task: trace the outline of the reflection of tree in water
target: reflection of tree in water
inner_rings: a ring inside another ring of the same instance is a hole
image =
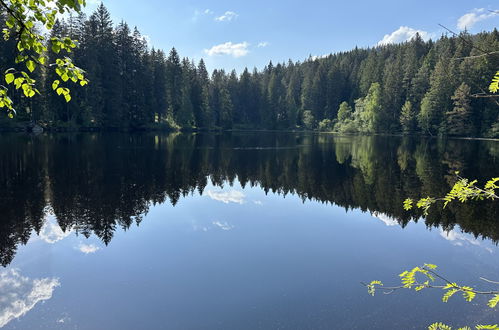
[[[495,142],[450,140],[444,141],[387,137],[335,137],[327,135],[233,133],[216,135],[199,134],[141,135],[109,134],[104,136],[97,134],[57,135],[33,137],[12,135],[1,138],[0,178],[0,261],[4,266],[12,262],[18,244],[25,244],[33,231],[40,233],[48,209],[52,209],[60,228],[66,232],[73,230],[87,237],[94,234],[108,245],[117,228],[127,229],[134,223],[139,224],[151,205],[169,201],[174,205],[182,198],[196,191],[202,193],[210,178],[213,184],[220,186],[231,184],[237,180],[242,186],[261,186],[263,190],[283,194],[297,194],[304,200],[308,199],[336,204],[348,209],[353,208],[385,214],[398,220],[402,226],[415,219],[403,210],[402,202],[406,197],[437,196],[447,192],[453,179],[452,173],[458,169],[463,175],[483,180],[495,175],[498,161]],[[498,206],[485,202],[480,204],[452,205],[446,210],[434,209],[425,221],[428,225],[452,229],[457,223],[465,232],[499,241]]]

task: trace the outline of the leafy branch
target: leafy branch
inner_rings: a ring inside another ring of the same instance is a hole
[[[489,87],[490,92],[493,93],[497,93],[499,90],[499,72],[498,70],[493,78],[492,82]]]
[[[425,289],[439,289],[445,291],[442,297],[442,301],[447,303],[451,297],[459,293],[461,294],[465,301],[470,302],[474,300],[477,295],[484,295],[493,296],[489,300],[487,305],[491,308],[495,308],[499,302],[499,290],[485,291],[478,290],[470,286],[461,285],[448,279],[436,272],[437,266],[432,264],[425,264],[421,267],[414,267],[413,269],[402,272],[399,276],[402,284],[398,286],[385,286],[381,281],[377,280],[362,284],[367,287],[368,293],[374,297],[376,291],[380,291],[386,294],[390,294],[398,290],[405,289],[411,290],[413,289],[418,292]],[[427,329],[432,330],[451,330],[452,328],[442,323],[434,323]],[[499,329],[499,325],[477,325],[475,329]],[[484,281],[495,284],[499,284],[499,282],[481,278]],[[462,330],[468,329],[472,329],[468,327],[458,328]]]
[[[444,202],[443,208],[446,208],[448,204],[456,200],[460,201],[462,203],[466,202],[469,200],[486,200],[484,199],[494,200],[499,199],[499,195],[496,191],[499,187],[497,184],[499,183],[499,177],[487,181],[483,188],[477,186],[478,181],[476,180],[471,181],[468,179],[463,178],[459,176],[459,172],[456,172],[456,176],[458,177],[458,181],[454,185],[450,192],[445,196],[441,198],[430,197],[422,198],[417,201],[409,198],[404,201],[404,209],[408,211],[414,208],[415,206],[423,211],[424,215],[427,215],[429,210],[432,205],[440,201]]]
[[[10,117],[14,117],[15,111],[13,102],[8,93],[8,86],[12,85],[16,90],[22,90],[24,96],[30,98],[40,93],[36,86],[36,80],[29,75],[40,67],[53,68],[60,79],[55,80],[52,85],[57,94],[63,96],[68,103],[71,99],[69,88],[60,86],[61,81],[79,83],[82,87],[89,82],[85,77],[85,71],[73,64],[71,58],[67,57],[58,58],[55,63],[47,64],[48,58],[47,54],[49,44],[51,49],[56,54],[60,54],[62,50],[71,53],[77,46],[77,42],[68,37],[55,36],[48,39],[37,31],[37,26],[43,26],[48,30],[52,30],[58,14],[64,14],[72,11],[81,12],[81,6],[85,6],[85,0],[0,0],[0,9],[4,9],[7,15],[4,28],[2,30],[3,37],[7,42],[14,34],[16,41],[16,48],[17,56],[15,60],[16,64],[24,64],[26,70],[18,70],[11,68],[5,71],[4,77],[7,87],[0,84],[0,108],[6,108]]]

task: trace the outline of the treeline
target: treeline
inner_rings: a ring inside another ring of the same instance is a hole
[[[55,35],[67,35],[79,41],[79,48],[68,54],[78,65],[86,70],[91,83],[84,87],[72,87],[73,101],[69,103],[51,91],[51,84],[56,75],[43,72],[37,78],[43,84],[44,96],[25,101],[19,93],[11,93],[18,106],[17,121],[33,120],[47,127],[76,127],[145,129],[153,127],[223,129],[291,129],[300,128],[336,131],[343,133],[414,133],[436,135],[479,136],[499,137],[499,106],[490,98],[477,98],[472,96],[485,91],[499,65],[499,54],[478,57],[485,52],[499,51],[499,34],[497,30],[470,35],[466,31],[455,37],[442,36],[438,41],[423,41],[418,34],[409,42],[366,49],[356,49],[319,58],[310,58],[304,62],[270,63],[261,71],[246,69],[239,75],[234,71],[215,70],[209,74],[202,59],[197,63],[181,57],[174,48],[167,54],[161,50],[149,49],[145,39],[136,28],[132,29],[124,22],[114,25],[106,8],[102,5],[89,17],[82,15],[57,22],[52,32]],[[15,43],[2,41],[0,52],[0,70],[12,67]]]
[[[0,265],[8,265],[14,257],[18,245],[26,243],[34,232],[40,233],[49,217],[55,219],[64,232],[71,230],[86,237],[94,235],[107,244],[111,242],[116,230],[140,223],[153,205],[168,203],[175,205],[194,194],[238,183],[243,187],[256,186],[265,191],[284,195],[295,194],[306,200],[333,204],[349,209],[358,209],[398,221],[401,226],[422,219],[420,214],[410,214],[403,209],[403,202],[407,197],[442,196],[449,191],[456,179],[455,170],[482,183],[498,173],[499,150],[495,141],[466,141],[446,139],[439,140],[366,136],[341,137],[332,135],[255,133],[189,134],[121,134],[86,133],[82,134],[45,134],[37,136],[13,134],[5,136],[0,141],[0,216]],[[499,242],[499,205],[492,201],[479,201],[462,204],[454,203],[443,209],[439,207],[432,208],[424,220],[427,226],[451,230],[457,223],[464,232]],[[168,222],[168,212],[162,217]]]

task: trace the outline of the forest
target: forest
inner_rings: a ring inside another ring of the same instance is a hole
[[[58,77],[48,70],[42,70],[33,77],[40,83],[42,94],[33,98],[26,98],[19,92],[9,91],[16,105],[17,114],[13,120],[4,115],[0,119],[0,127],[21,127],[27,123],[36,123],[47,129],[122,130],[139,130],[162,129],[184,130],[203,129],[209,130],[246,129],[290,130],[300,129],[367,134],[379,133],[491,137],[499,137],[499,107],[495,99],[479,97],[487,88],[499,65],[499,54],[479,56],[499,49],[499,34],[497,30],[470,35],[466,31],[456,35],[443,35],[436,41],[424,41],[417,33],[410,42],[367,48],[360,48],[319,57],[310,57],[302,62],[270,63],[260,70],[247,68],[241,73],[218,70],[209,73],[202,59],[197,63],[180,55],[174,47],[168,53],[151,47],[136,27],[132,28],[124,22],[114,25],[109,12],[102,3],[90,17],[83,14],[58,21],[51,32],[52,36],[67,35],[78,41],[78,47],[66,55],[85,70],[90,83],[86,86],[71,87],[73,99],[69,103],[52,91],[51,82]],[[11,67],[15,57],[15,40],[0,41],[0,70],[4,71]],[[62,54],[49,53],[51,63]],[[4,25],[5,15],[0,15],[0,24]]]

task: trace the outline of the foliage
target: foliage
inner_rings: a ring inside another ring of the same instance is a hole
[[[444,202],[442,207],[446,208],[448,204],[455,200],[457,200],[463,203],[469,200],[499,199],[499,197],[496,191],[499,187],[497,184],[499,182],[499,178],[494,178],[486,182],[483,189],[477,186],[477,180],[471,181],[467,179],[459,177],[459,172],[455,172],[459,179],[454,185],[449,193],[445,196],[441,198],[428,197],[419,199],[416,203],[416,207],[422,210],[425,215],[427,215],[429,210],[432,205],[439,201]],[[414,200],[410,199],[406,199],[404,202],[404,209],[408,211],[414,208]]]
[[[461,293],[464,298],[467,302],[473,301],[477,294],[482,295],[492,295],[488,302],[489,308],[495,308],[499,302],[499,291],[479,291],[469,286],[463,286],[448,280],[439,274],[435,272],[436,266],[431,264],[426,264],[422,267],[416,267],[409,271],[405,271],[399,275],[403,285],[398,287],[384,287],[380,281],[374,281],[367,285],[368,289],[368,293],[374,295],[376,285],[392,292],[401,288],[411,289],[413,288],[417,291],[427,288],[438,288],[445,291],[441,301],[446,302],[457,293]],[[488,199],[495,200],[499,199],[497,193],[499,178],[489,179],[482,189],[476,186],[477,180],[471,181],[467,179],[459,177],[459,172],[455,172],[458,179],[448,194],[442,198],[433,198],[431,197],[423,198],[416,202],[416,207],[422,209],[424,214],[428,216],[428,211],[431,206],[438,201],[442,201],[444,210],[452,201],[458,200],[463,203],[469,200],[483,200]],[[434,323],[428,328],[436,330],[440,329],[444,330],[453,328],[441,323]],[[411,198],[404,201],[404,210],[410,210],[414,208],[414,202]],[[475,329],[499,329],[499,325],[478,325]],[[433,285],[436,278],[442,281],[446,285]],[[421,273],[426,281],[423,282],[415,276]],[[499,282],[492,281],[482,278],[485,281],[490,283],[499,284]],[[459,89],[470,89],[463,83]],[[470,329],[469,327],[459,329]],[[455,99],[460,99],[456,95]]]
[[[467,84],[463,82],[456,90],[452,98],[454,105],[454,109],[446,113],[446,128],[447,134],[452,135],[458,135],[465,136],[470,134],[472,130],[472,124],[469,119],[470,119],[472,110],[470,97],[471,93],[471,89]]]
[[[444,37],[434,42],[425,42],[418,36],[406,43],[339,53],[321,58],[310,58],[302,62],[270,63],[260,70],[244,70],[240,73],[221,70],[207,71],[204,61],[194,63],[173,49],[167,52],[149,47],[137,29],[130,29],[125,22],[114,25],[105,6],[101,5],[88,17],[82,13],[56,20],[44,46],[48,50],[44,54],[48,59],[45,66],[38,66],[31,74],[24,64],[15,70],[28,72],[40,91],[50,91],[55,80],[56,93],[45,93],[40,97],[28,98],[0,89],[2,99],[9,104],[16,104],[17,115],[14,121],[3,121],[2,125],[34,120],[48,127],[123,128],[142,129],[162,127],[173,120],[180,128],[221,128],[292,129],[306,126],[303,121],[305,110],[315,117],[310,129],[317,129],[321,121],[328,120],[334,124],[334,131],[345,133],[380,133],[449,134],[449,116],[453,116],[456,123],[463,120],[452,112],[455,107],[451,98],[458,87],[456,77],[463,77],[472,94],[479,93],[498,69],[486,58],[479,60],[461,58],[477,55],[475,49],[456,47],[461,37]],[[468,103],[471,109],[465,120],[473,125],[473,132],[462,131],[454,134],[463,135],[475,134],[493,136],[499,134],[496,102],[491,98],[477,98]],[[93,83],[83,88],[76,83],[69,95],[66,84],[56,72],[45,67],[66,57],[85,68],[85,77]],[[494,31],[465,36],[479,48],[499,48],[499,32]],[[0,41],[0,68],[10,68],[15,61],[16,46],[12,39]],[[61,36],[80,41],[77,48],[66,47],[56,54],[50,40]],[[0,14],[0,25],[5,25],[7,14]],[[65,98],[74,100],[68,105]],[[20,73],[13,78],[23,77]]]
[[[315,119],[312,112],[313,111],[307,110],[303,112],[303,118],[302,120],[305,128],[308,129],[313,129],[315,125]]]
[[[460,293],[465,301],[471,302],[475,299],[477,295],[492,295],[487,304],[491,308],[495,308],[499,301],[499,291],[481,291],[469,286],[460,285],[447,279],[440,274],[436,272],[437,266],[432,264],[424,264],[423,266],[404,271],[399,275],[401,282],[401,286],[393,286],[389,287],[384,285],[381,281],[373,281],[368,284],[364,284],[367,288],[370,295],[374,296],[377,288],[387,294],[393,293],[395,291],[401,289],[412,289],[419,291],[426,289],[440,289],[444,291],[442,298],[443,303],[447,303],[455,294]],[[427,329],[432,330],[442,329],[440,330],[452,329],[451,327],[442,323],[434,323]],[[478,325],[475,329],[499,329],[498,325]],[[481,278],[486,282],[498,284],[499,283]],[[465,327],[459,329],[469,329],[471,328]]]
[[[452,327],[449,326],[445,324],[439,322],[433,324],[429,326],[428,330],[452,330]],[[499,330],[499,326],[497,325],[478,325],[474,327],[477,330],[484,330],[486,329]],[[463,327],[456,329],[459,330],[471,330],[471,328],[466,326],[467,327]]]
[[[499,90],[499,72],[498,70],[492,80],[491,85],[490,83],[489,89],[491,93],[497,93]]]
[[[416,123],[416,113],[411,101],[407,100],[402,107],[400,117],[400,123],[404,132],[411,132],[415,129]]]
[[[319,122],[318,126],[318,130],[323,132],[332,131],[333,127],[334,126],[332,121],[329,119],[325,119],[320,122]]]
[[[338,122],[343,122],[347,120],[347,119],[351,119],[353,111],[349,104],[346,102],[342,102],[339,107],[337,116]]]
[[[3,35],[5,43],[12,38],[16,40],[15,51],[15,61],[16,67],[7,69],[4,74],[4,79],[8,86],[12,85],[16,90],[21,90],[26,98],[30,98],[40,93],[36,85],[37,81],[30,75],[41,67],[53,69],[59,78],[50,83],[51,87],[58,95],[62,95],[67,103],[72,99],[69,88],[63,85],[69,81],[85,86],[88,82],[84,75],[84,71],[73,64],[72,59],[68,56],[77,46],[77,42],[69,37],[53,35],[48,39],[38,31],[38,25],[42,26],[51,31],[56,23],[56,15],[69,13],[73,11],[79,12],[85,4],[85,0],[14,0],[8,1],[0,0],[0,7],[5,13]],[[6,108],[11,119],[15,112],[14,103],[8,93],[8,87],[0,85],[0,108]],[[48,63],[49,59],[47,55],[48,47],[53,52],[62,56],[52,63]]]

